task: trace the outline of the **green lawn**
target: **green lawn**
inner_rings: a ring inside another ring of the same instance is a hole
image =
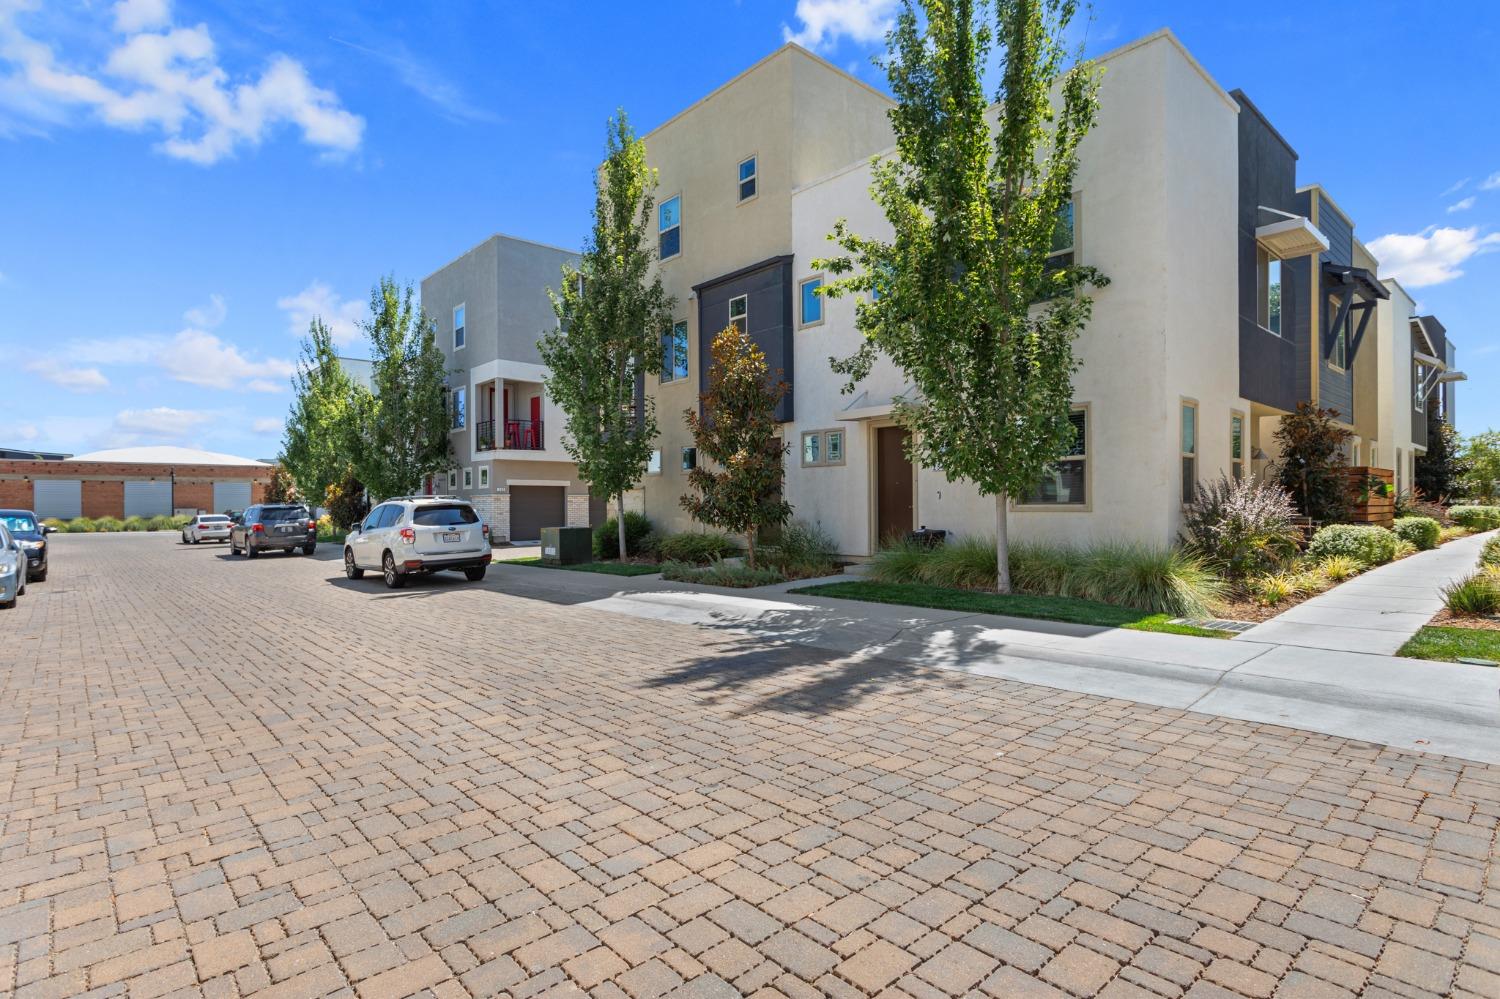
[[[1020,594],[1005,595],[916,584],[895,584],[866,581],[830,583],[791,589],[790,593],[815,595],[880,603],[1003,615],[1015,617],[1203,637],[1228,638],[1229,633],[1170,623],[1171,615],[1150,613],[1081,599]]]
[[[1500,661],[1500,631],[1434,626],[1423,628],[1399,650],[1398,655],[1404,657],[1452,662],[1462,658]]]
[[[496,565],[515,565],[555,569],[590,572],[621,576],[640,576],[657,574],[661,571],[660,566],[651,564],[609,562],[595,562],[565,565],[544,564],[539,557],[527,557],[527,558],[495,560]]]

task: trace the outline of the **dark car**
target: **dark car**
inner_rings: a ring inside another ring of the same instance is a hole
[[[41,524],[33,511],[16,509],[0,509],[0,520],[26,553],[28,581],[45,581],[48,573],[48,546],[46,535],[53,533],[55,528]]]
[[[232,555],[243,551],[248,558],[254,558],[263,551],[276,550],[292,552],[299,550],[308,555],[315,553],[317,526],[308,508],[300,504],[264,504],[252,506],[243,511],[231,527],[229,541]]]

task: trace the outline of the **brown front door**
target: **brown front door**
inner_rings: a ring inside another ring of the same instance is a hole
[[[876,510],[877,542],[882,544],[893,537],[900,537],[913,530],[913,469],[905,448],[909,432],[899,427],[883,427],[876,430]]]

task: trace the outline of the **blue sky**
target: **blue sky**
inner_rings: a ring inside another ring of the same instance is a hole
[[[0,445],[75,451],[133,443],[184,443],[256,457],[276,454],[299,335],[315,310],[352,338],[371,285],[383,272],[414,282],[496,230],[560,245],[578,245],[588,227],[591,167],[601,153],[605,117],[621,105],[647,130],[792,37],[878,86],[884,78],[870,63],[892,0],[706,0],[630,5],[557,1],[544,7],[496,2],[235,3],[210,0],[0,0],[0,352],[12,370],[0,395]],[[1094,55],[1168,25],[1226,89],[1243,88],[1299,150],[1301,180],[1323,182],[1358,223],[1357,233],[1455,337],[1470,384],[1460,388],[1459,427],[1468,434],[1500,423],[1500,342],[1489,304],[1500,284],[1500,131],[1480,106],[1500,85],[1500,5],[1369,2],[1323,26],[1309,9],[1144,0],[1099,0],[1086,42]]]

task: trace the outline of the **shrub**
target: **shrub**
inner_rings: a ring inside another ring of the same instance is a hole
[[[593,554],[596,559],[619,559],[619,531],[617,518],[611,516],[593,530]],[[640,542],[652,529],[650,520],[643,514],[627,510],[625,517],[626,544],[629,551],[637,551]]]
[[[1278,574],[1267,574],[1250,579],[1248,588],[1253,597],[1260,603],[1266,606],[1274,606],[1295,595],[1296,591],[1295,583],[1286,576]]]
[[[1446,608],[1453,614],[1463,616],[1491,615],[1500,610],[1500,582],[1492,571],[1482,570],[1446,585],[1442,591]]]
[[[786,579],[778,570],[764,567],[752,569],[747,566],[720,560],[705,566],[696,566],[681,562],[670,561],[663,563],[661,577],[668,580],[740,588],[758,587],[782,582]]]
[[[693,531],[659,536],[654,545],[655,551],[663,560],[699,566],[703,566],[732,555],[736,552],[736,547],[731,539],[723,533]],[[642,551],[646,551],[649,546],[643,542]]]
[[[1484,531],[1500,528],[1500,507],[1470,505],[1449,507],[1448,517],[1453,523],[1472,531]]]
[[[93,524],[93,531],[102,533],[107,532],[117,532],[123,530],[123,521],[117,518],[106,516],[94,519]]]
[[[68,533],[92,533],[96,531],[95,521],[86,517],[80,517],[72,520],[67,524],[66,529]]]
[[[1393,556],[1393,560],[1398,560],[1408,557],[1417,553],[1419,549],[1412,543],[1404,539],[1398,539]]]
[[[146,530],[146,519],[140,516],[132,516],[125,519],[120,529],[129,532],[137,532]]]
[[[66,532],[68,526],[67,522],[56,518],[47,518],[42,521],[44,526],[50,526],[55,530],[61,532]]]
[[[1282,458],[1276,470],[1281,483],[1302,513],[1319,522],[1336,523],[1346,518],[1350,497],[1344,471],[1347,467],[1346,444],[1352,433],[1338,424],[1338,410],[1320,408],[1301,401],[1294,412],[1281,417],[1274,436]]]
[[[839,571],[839,564],[835,556],[835,544],[831,537],[817,525],[798,520],[794,520],[785,525],[778,541],[759,552],[759,563],[780,571],[788,579],[809,578],[831,575]]]
[[[1221,473],[1217,481],[1199,485],[1194,501],[1185,508],[1183,533],[1186,546],[1222,570],[1228,579],[1240,579],[1253,573],[1269,571],[1296,554],[1301,535],[1293,522],[1296,510],[1287,491],[1276,483],[1253,478],[1234,481]]]
[[[1455,525],[1443,527],[1440,532],[1440,543],[1444,544],[1467,536],[1471,533],[1468,529]]]
[[[1481,566],[1500,567],[1500,536],[1486,540],[1479,559]]]
[[[1336,524],[1325,527],[1317,531],[1308,547],[1307,555],[1315,561],[1320,561],[1330,556],[1341,555],[1353,558],[1368,567],[1384,564],[1395,558],[1397,536],[1389,530],[1373,525]]]
[[[904,538],[894,540],[875,554],[868,566],[868,578],[878,582],[891,583],[914,583],[929,582],[925,577],[925,570],[931,551],[929,547]]]
[[[1327,579],[1333,582],[1340,582],[1358,574],[1364,570],[1365,566],[1356,559],[1345,555],[1332,555],[1325,558],[1318,563],[1317,568]]]
[[[146,529],[150,531],[168,531],[179,525],[176,518],[169,515],[160,515],[149,518],[146,523]]]
[[[1410,543],[1418,550],[1429,550],[1435,548],[1439,543],[1441,532],[1441,526],[1437,520],[1423,516],[1398,517],[1394,522],[1393,531],[1399,538]]]
[[[1449,522],[1447,508],[1440,503],[1431,501],[1418,489],[1411,489],[1397,495],[1395,506],[1395,513],[1398,518],[1413,516],[1428,517],[1438,522],[1440,526],[1447,526]]]

